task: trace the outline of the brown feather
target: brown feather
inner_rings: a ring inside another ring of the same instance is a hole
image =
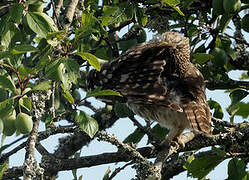
[[[211,119],[209,106],[207,104],[204,90],[205,86],[203,76],[195,66],[189,61],[190,55],[189,42],[188,38],[184,37],[178,33],[174,32],[166,32],[153,41],[139,45],[128,51],[118,58],[108,63],[103,64],[100,73],[94,70],[90,72],[87,78],[88,86],[91,89],[100,86],[104,89],[112,89],[118,91],[124,96],[129,107],[137,114],[146,119],[158,121],[162,125],[172,129],[170,134],[171,138],[175,138],[185,129],[191,129],[206,134],[211,134],[211,128],[210,123]]]

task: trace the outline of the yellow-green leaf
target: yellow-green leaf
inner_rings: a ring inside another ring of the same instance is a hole
[[[193,56],[197,63],[199,64],[203,64],[214,57],[213,55],[204,53],[195,53]]]
[[[100,71],[100,64],[97,58],[97,57],[90,53],[84,52],[78,52],[74,54],[81,56],[81,58],[89,62],[90,65],[94,67],[97,71]]]
[[[93,138],[96,133],[98,130],[98,125],[97,121],[93,118],[87,115],[85,112],[81,111],[80,110],[80,114],[75,117],[78,122],[79,122],[80,128],[92,138]]]
[[[52,88],[52,81],[48,80],[50,81],[43,81],[36,85],[32,90],[39,90],[44,91],[48,90]]]
[[[70,103],[74,104],[74,98],[73,97],[65,87],[62,83],[61,85],[62,90],[63,88],[63,94],[64,98],[68,100]]]
[[[87,93],[86,97],[90,97],[103,96],[111,96],[109,95],[121,96],[121,94],[120,93],[113,90],[101,90],[97,89],[93,91]]]
[[[14,47],[11,51],[12,54],[22,54],[28,52],[35,52],[40,51],[38,49],[30,45],[25,45],[21,44],[23,45],[18,45]]]
[[[16,87],[15,86],[11,78],[9,77],[4,76],[0,76],[0,88],[2,88],[8,90],[12,92],[15,92]]]

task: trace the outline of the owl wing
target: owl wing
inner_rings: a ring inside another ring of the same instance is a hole
[[[113,89],[119,92],[126,98],[127,102],[147,104],[159,104],[167,107],[173,110],[181,112],[183,111],[181,107],[167,98],[168,88],[164,78],[167,77],[162,78],[162,72],[166,70],[166,66],[168,71],[172,70],[169,66],[173,63],[172,62],[171,46],[165,42],[151,42],[140,45],[128,51],[120,57],[108,63],[103,64],[100,72],[92,71],[94,72],[90,73],[92,78],[87,77],[89,84],[93,84],[96,86],[100,86],[104,89]],[[94,83],[90,82],[94,80]]]

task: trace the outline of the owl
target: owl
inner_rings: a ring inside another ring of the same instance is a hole
[[[170,129],[165,141],[169,144],[175,142],[184,145],[181,140],[181,136],[184,130],[189,129],[201,134],[211,135],[211,129],[210,121],[211,121],[210,109],[206,101],[204,79],[202,73],[190,62],[190,47],[188,38],[176,32],[168,32],[157,36],[151,41],[139,45],[129,50],[117,58],[109,62],[102,64],[101,71],[91,70],[87,76],[87,88],[92,89],[99,87],[103,89],[111,89],[119,92],[123,96],[123,100],[134,113],[147,120],[157,121],[162,126]]]

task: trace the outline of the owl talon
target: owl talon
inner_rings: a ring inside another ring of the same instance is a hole
[[[182,141],[181,136],[179,137],[177,137],[177,144],[181,146],[180,147],[184,148],[185,147],[185,143]]]

